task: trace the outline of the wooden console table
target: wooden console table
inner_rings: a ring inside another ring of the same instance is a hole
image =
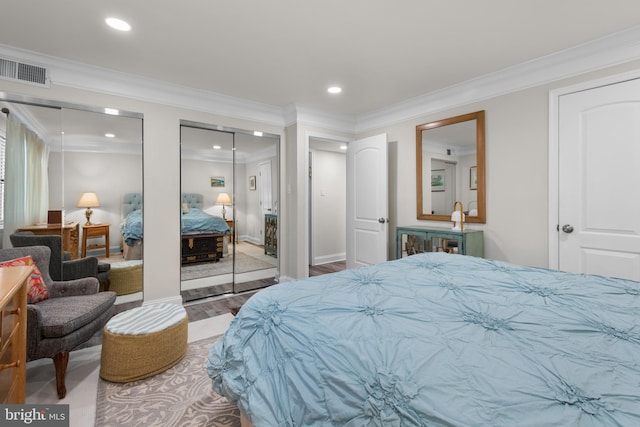
[[[110,224],[106,223],[100,224],[91,224],[89,225],[85,224],[82,228],[83,232],[82,245],[82,257],[84,258],[88,249],[92,249],[105,248],[105,255],[107,258],[110,256],[109,245],[109,236]],[[95,244],[87,246],[87,239],[101,238],[99,237],[104,237],[104,244]]]
[[[79,222],[69,222],[71,223],[61,224],[33,225],[19,228],[15,231],[28,231],[32,232],[36,235],[62,235],[62,241],[63,251],[70,252],[71,256],[71,259],[77,259],[79,251]]]
[[[0,343],[0,404],[25,404],[26,377],[26,322],[27,280],[34,266],[21,266],[0,268],[0,330],[1,334]]]

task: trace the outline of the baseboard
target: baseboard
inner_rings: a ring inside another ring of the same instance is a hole
[[[312,265],[314,266],[331,263],[346,260],[346,253],[337,253],[339,254],[334,254],[316,257],[313,258],[313,263]]]
[[[150,300],[144,300],[142,305],[145,305],[159,303],[171,303],[182,306],[183,301],[181,295],[171,297],[158,299]]]

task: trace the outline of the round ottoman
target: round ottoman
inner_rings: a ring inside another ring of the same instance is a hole
[[[116,292],[117,295],[125,295],[143,291],[142,281],[143,282],[142,260],[132,260],[128,261],[118,262],[111,264],[110,273],[109,277],[110,281],[109,290]]]
[[[156,303],[142,306],[117,314],[108,321],[103,330],[103,337],[101,355],[100,377],[108,381],[121,383],[139,380],[158,374],[173,366],[183,358],[187,351],[188,321],[186,310],[181,305],[165,303]]]

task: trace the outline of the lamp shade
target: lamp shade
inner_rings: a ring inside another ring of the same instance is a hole
[[[231,200],[231,199],[228,193],[219,193],[215,201],[216,204],[228,205],[232,203]]]
[[[81,195],[81,196],[78,202],[77,203],[77,207],[87,208],[98,207],[100,206],[98,198],[96,193],[94,192],[86,192]]]

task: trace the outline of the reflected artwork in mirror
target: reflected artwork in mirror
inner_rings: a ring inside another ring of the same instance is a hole
[[[124,220],[122,207],[125,194],[138,194],[138,209],[142,209],[142,114],[121,111],[108,115],[105,108],[85,106],[30,98],[6,99],[0,101],[18,127],[34,136],[23,148],[29,154],[17,160],[10,148],[6,161],[14,169],[23,167],[30,179],[22,186],[17,178],[24,173],[19,171],[10,182],[17,183],[6,187],[12,202],[3,206],[3,213],[6,218],[3,246],[31,245],[24,236],[11,238],[12,234],[34,234],[51,243],[52,252],[57,252],[51,259],[50,270],[55,272],[54,280],[91,276],[98,278],[102,289],[108,289],[126,297],[128,301],[141,300],[143,290],[141,250],[137,255],[127,251],[128,247],[121,233],[120,223]],[[21,204],[26,211],[18,214],[8,207],[18,205],[17,200],[30,201]],[[12,132],[5,126],[7,145],[11,144]],[[90,258],[98,258],[97,270]],[[127,277],[121,276],[126,271]]]
[[[455,202],[461,202],[464,208],[465,222],[478,223],[486,223],[485,178],[485,111],[479,111],[416,126],[416,175],[417,197],[417,219],[441,221],[450,221]]]

